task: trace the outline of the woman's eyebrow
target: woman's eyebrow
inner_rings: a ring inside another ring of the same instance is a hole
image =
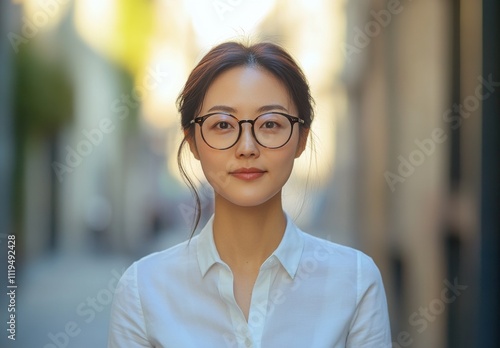
[[[275,110],[280,110],[285,112],[289,112],[288,109],[283,106],[279,104],[268,104],[270,105],[265,105],[260,107],[257,109],[257,113],[263,113]],[[237,113],[237,109],[234,108],[229,106],[223,105],[215,105],[208,109],[207,112],[208,113],[215,111],[220,111],[230,113]]]
[[[206,112],[209,113],[213,111],[220,111],[230,113],[236,113],[237,111],[236,109],[228,106],[222,105],[216,105],[212,107]]]
[[[288,113],[289,112],[288,109],[283,106],[279,104],[269,104],[271,105],[266,105],[261,107],[256,111],[259,113],[264,113],[270,111],[276,110],[280,110]]]

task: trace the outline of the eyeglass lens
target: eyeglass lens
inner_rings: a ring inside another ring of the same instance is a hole
[[[212,114],[203,122],[201,130],[203,137],[209,146],[218,149],[225,149],[234,145],[238,140],[240,133],[240,123],[235,117],[225,114]],[[270,113],[259,116],[255,119],[253,129],[255,137],[258,143],[265,147],[274,148],[283,146],[290,138],[292,131],[292,124],[288,118],[280,114]]]

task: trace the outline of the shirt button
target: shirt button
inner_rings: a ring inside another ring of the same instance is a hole
[[[247,337],[245,341],[246,347],[250,348],[251,346],[252,348],[252,343],[250,339],[250,338]]]

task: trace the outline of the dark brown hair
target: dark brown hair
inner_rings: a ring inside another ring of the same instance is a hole
[[[313,100],[311,96],[309,86],[304,74],[292,57],[281,47],[273,43],[264,42],[251,45],[246,45],[236,42],[225,42],[211,49],[201,60],[190,74],[184,87],[177,100],[178,109],[181,115],[181,126],[186,134],[179,147],[177,156],[179,169],[184,180],[193,193],[196,203],[195,215],[192,235],[198,226],[201,214],[201,204],[199,195],[192,180],[188,175],[182,163],[182,150],[188,140],[193,137],[195,128],[190,124],[191,120],[198,116],[206,93],[214,79],[222,73],[232,68],[243,66],[253,66],[265,69],[283,83],[298,110],[298,116],[306,122],[300,128],[301,141],[306,141],[306,135],[311,126],[314,117],[313,106]]]

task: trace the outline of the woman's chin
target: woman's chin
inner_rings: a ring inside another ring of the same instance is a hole
[[[238,192],[238,194],[220,195],[219,198],[225,201],[231,205],[244,208],[254,208],[270,204],[274,201],[276,201],[276,196],[280,194],[280,192],[268,195],[256,195],[255,191],[246,193]],[[217,206],[217,199],[216,204]]]

